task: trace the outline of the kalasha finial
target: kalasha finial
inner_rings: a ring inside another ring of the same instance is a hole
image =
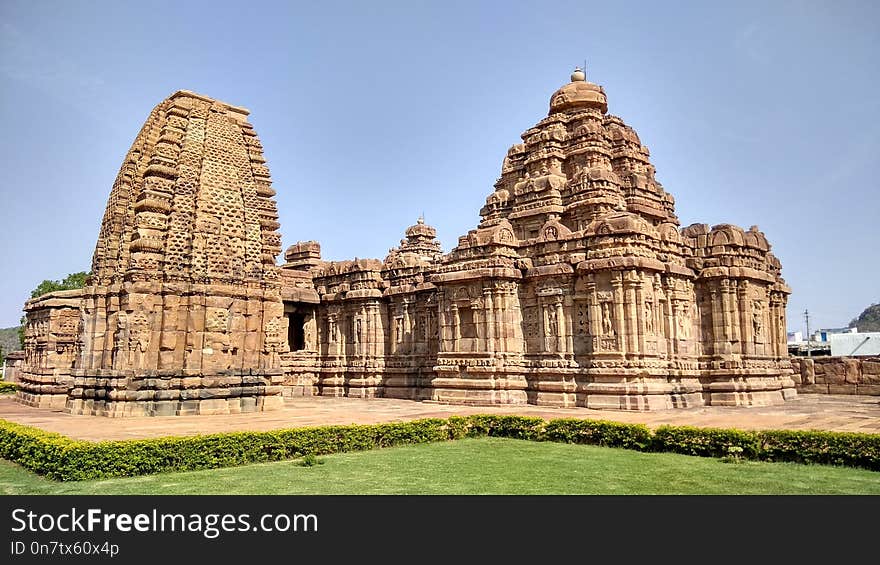
[[[584,71],[579,67],[576,66],[574,70],[571,75],[571,82],[583,82],[586,80]]]
[[[419,217],[417,221],[417,222],[419,225],[423,225],[425,223],[424,214],[423,212]]]

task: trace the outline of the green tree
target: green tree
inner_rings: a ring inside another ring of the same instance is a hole
[[[868,307],[856,318],[855,318],[850,322],[849,327],[857,327],[859,332],[876,332],[880,331],[880,303],[874,303]]]
[[[63,290],[71,290],[85,287],[88,278],[91,274],[88,272],[78,272],[69,274],[62,280],[43,280],[31,293],[31,298],[36,298],[48,293]],[[21,317],[21,325],[18,331],[21,347],[24,348],[24,337],[26,321],[26,316]]]
[[[68,275],[61,283],[66,289],[75,289],[84,288],[91,273],[89,272],[76,272]]]
[[[83,288],[85,285],[90,273],[86,272],[69,273],[62,281],[54,280],[43,280],[31,293],[31,298],[36,298],[50,292]]]

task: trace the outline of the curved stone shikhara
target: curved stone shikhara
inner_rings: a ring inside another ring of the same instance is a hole
[[[664,191],[635,131],[607,111],[605,92],[579,72],[551,97],[549,115],[523,134],[504,159],[501,174],[481,211],[482,222],[444,256],[433,228],[420,219],[384,260],[321,261],[318,242],[301,242],[287,249],[284,266],[274,266],[280,245],[274,195],[258,141],[242,110],[192,93],[178,92],[155,109],[133,145],[111,194],[95,254],[91,284],[81,293],[50,295],[28,302],[28,358],[21,398],[32,404],[64,403],[71,412],[117,415],[234,412],[278,407],[280,394],[402,398],[478,404],[531,404],[624,409],[657,409],[703,405],[760,405],[781,402],[795,394],[786,347],[785,306],[789,291],[764,235],[755,227],[693,225],[680,230],[672,196]],[[67,328],[78,317],[78,331]]]
[[[129,150],[109,197],[93,259],[92,275],[86,288],[61,295],[50,294],[27,303],[29,324],[20,398],[29,404],[63,406],[70,412],[113,416],[242,412],[278,407],[282,404],[280,356],[285,342],[279,278],[275,258],[281,249],[274,194],[259,139],[246,119],[249,111],[182,90],[155,107]],[[78,314],[78,330],[64,341],[38,338],[29,329],[37,320],[59,318],[57,312]]]

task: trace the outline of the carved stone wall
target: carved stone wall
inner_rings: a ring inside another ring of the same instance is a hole
[[[61,408],[65,406],[73,380],[71,373],[75,362],[78,344],[78,328],[80,321],[81,290],[52,292],[26,302],[25,309],[27,320],[25,331],[24,358],[18,375],[19,383],[17,398],[23,404],[40,407]]]

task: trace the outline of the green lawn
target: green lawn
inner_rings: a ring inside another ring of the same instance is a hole
[[[482,438],[323,456],[324,464],[305,468],[296,460],[221,469],[99,481],[59,483],[41,478],[7,461],[0,460],[0,494],[880,494],[880,473],[858,469],[759,462],[726,463],[719,460],[664,453],[643,453],[621,449],[492,438]]]

